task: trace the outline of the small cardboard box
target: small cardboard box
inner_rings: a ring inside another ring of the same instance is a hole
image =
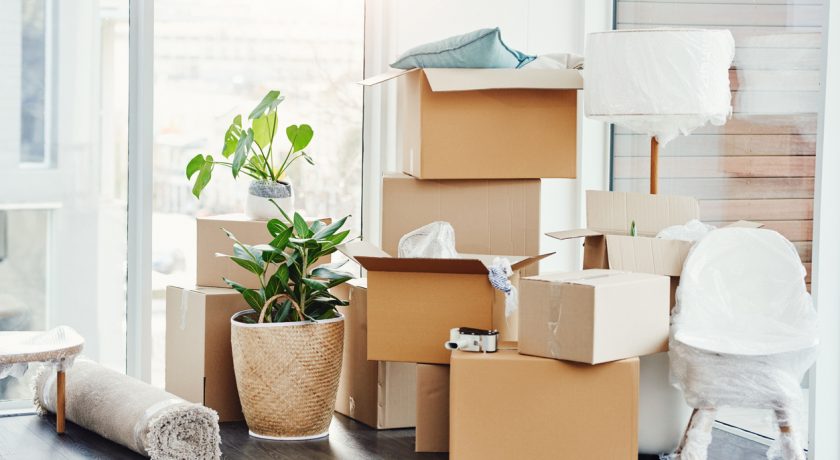
[[[449,425],[450,367],[445,365],[418,364],[416,385],[417,419],[415,438],[415,452],[449,452]]]
[[[454,460],[477,459],[517,459],[636,460],[638,453],[638,416],[639,360],[635,358],[593,366],[522,355],[512,350],[501,350],[495,353],[453,352],[450,371],[450,457]]]
[[[336,401],[336,411],[376,429],[415,427],[416,393],[416,365],[412,363],[398,363],[367,360],[367,292],[365,279],[360,279],[347,283],[350,289],[349,307],[339,307],[340,312],[345,316],[344,352],[341,376]]]
[[[249,219],[243,214],[228,214],[197,218],[196,285],[228,288],[229,286],[223,281],[223,277],[237,282],[248,288],[256,289],[260,287],[256,276],[225,257],[216,256],[216,254],[225,254],[232,255],[234,242],[226,235],[222,229],[226,229],[235,235],[240,242],[250,245],[262,244],[270,242],[272,237],[267,228],[267,221]],[[329,257],[325,257],[318,263],[329,263]],[[330,224],[331,218],[317,219]],[[312,223],[315,219],[308,218],[307,223]]]
[[[491,254],[530,255],[539,253],[540,227],[540,195],[541,181],[537,179],[511,180],[420,180],[404,174],[384,174],[382,181],[382,249],[387,253],[397,255],[399,239],[407,233],[435,221],[446,221],[453,225],[457,252],[471,254]],[[523,271],[525,275],[537,274],[537,266],[532,266]]]
[[[657,353],[667,350],[670,317],[669,310],[670,278],[662,275],[595,269],[576,272],[544,274],[520,279],[519,344],[520,353],[537,356],[594,364]]]
[[[191,402],[200,403],[217,411],[221,422],[243,420],[233,367],[230,332],[230,319],[234,313],[250,308],[240,294],[232,289],[209,287],[197,287],[189,289],[172,286],[167,286],[166,298],[165,390]]]
[[[367,359],[372,360],[440,364],[448,364],[450,352],[443,347],[451,328],[466,326],[484,329],[496,328],[500,330],[500,335],[515,334],[516,327],[504,319],[504,296],[490,285],[488,278],[488,267],[496,256],[508,258],[515,273],[551,254],[532,257],[462,254],[456,259],[395,258],[365,241],[357,241],[339,246],[339,250],[366,269],[368,282],[368,342]]]
[[[680,276],[684,261],[694,242],[655,238],[656,234],[666,227],[685,224],[692,219],[699,219],[699,204],[693,197],[660,195],[626,192],[611,192],[588,190],[586,196],[587,228],[547,233],[550,237],[558,239],[584,238],[584,269],[601,268],[674,276]],[[739,221],[729,226],[761,227],[760,224],[744,221]],[[630,236],[631,224],[635,222],[636,236]]]
[[[397,106],[398,148],[403,157],[403,171],[415,177],[425,179],[576,178],[577,90],[582,89],[583,80],[579,71],[563,69],[427,69],[393,71],[361,81],[361,85],[370,86],[395,78],[399,81]]]

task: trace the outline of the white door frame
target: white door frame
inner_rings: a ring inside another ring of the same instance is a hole
[[[840,299],[840,222],[840,207],[837,202],[840,192],[840,132],[837,128],[840,124],[840,60],[840,7],[831,8],[826,1],[823,30],[821,91],[823,104],[819,113],[815,183],[812,291],[819,318],[821,333],[821,343],[816,365],[810,374],[809,459],[827,460],[840,458],[840,396]]]
[[[127,282],[126,331],[127,354],[126,373],[147,382],[151,380],[151,264],[153,137],[153,61],[154,15],[153,0],[130,0],[129,13],[129,86],[128,189]]]

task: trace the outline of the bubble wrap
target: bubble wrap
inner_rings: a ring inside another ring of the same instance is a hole
[[[448,222],[436,221],[412,231],[402,236],[398,244],[398,257],[403,258],[457,258],[458,254],[455,248],[455,233],[453,227]]]
[[[818,340],[816,312],[804,282],[805,270],[793,245],[781,235],[771,230],[746,228],[724,228],[711,231],[690,250],[683,269],[672,319],[669,353],[672,382],[682,390],[687,403],[693,407],[705,410],[728,406],[773,410],[778,424],[795,428],[799,421],[799,409],[803,403],[800,382],[815,360]],[[780,433],[770,451],[769,458],[798,459],[801,450],[795,429],[790,433]],[[706,438],[690,433],[681,459],[705,458]],[[700,417],[713,417],[714,414],[701,413]]]
[[[656,236],[656,238],[687,241],[696,241],[703,237],[710,231],[715,229],[716,227],[703,223],[695,218],[683,225],[676,225],[664,228]]]

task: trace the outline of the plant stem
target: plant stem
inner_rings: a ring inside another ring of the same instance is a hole
[[[254,144],[257,145],[260,154],[267,169],[269,175],[272,179],[274,178],[272,168],[269,162],[268,163],[268,159],[259,144]],[[254,151],[255,156],[256,155],[256,151]],[[252,152],[253,150],[253,146],[252,148]]]
[[[286,164],[293,153],[294,145],[292,145],[289,150],[289,151],[286,156],[286,157],[281,165],[278,176],[283,174],[284,172],[291,163]]]
[[[276,131],[277,121],[277,116],[275,111],[274,125],[273,127],[269,126],[269,133],[270,131],[268,158],[269,162],[273,161],[272,160],[273,148],[273,142]],[[278,176],[272,178],[275,182],[279,180],[279,173]]]

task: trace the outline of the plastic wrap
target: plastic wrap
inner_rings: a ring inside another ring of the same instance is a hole
[[[455,233],[453,227],[448,222],[436,221],[419,228],[408,233],[401,237],[398,246],[398,257],[403,258],[457,258],[458,254],[455,248]]]
[[[730,406],[773,410],[780,426],[796,428],[802,403],[800,382],[815,360],[818,340],[816,312],[804,282],[805,270],[793,245],[776,231],[747,228],[724,228],[710,232],[693,247],[686,259],[677,293],[677,303],[673,312],[669,351],[672,382],[681,389],[688,404],[701,409]],[[769,453],[770,458],[797,459],[801,453],[797,430],[781,432]],[[694,436],[688,431],[687,449],[681,459],[700,458],[708,443],[704,436]]]
[[[654,136],[663,145],[681,134],[685,135],[707,123],[723,125],[731,112],[731,102],[728,71],[734,57],[734,41],[729,30],[679,29],[653,29],[649,30],[627,30],[593,33],[588,35],[586,47],[586,65],[584,86],[585,112],[587,117],[614,123],[634,131]]]
[[[661,230],[656,236],[656,238],[687,241],[696,241],[702,238],[709,232],[715,229],[717,227],[711,225],[705,224],[695,218],[683,225],[676,225],[667,227]]]
[[[0,379],[10,375],[18,377],[22,376],[26,371],[29,362],[42,362],[51,364],[63,370],[71,366],[75,357],[83,350],[84,340],[72,327],[60,326],[48,331],[39,331],[35,332],[25,331],[0,332]]]

